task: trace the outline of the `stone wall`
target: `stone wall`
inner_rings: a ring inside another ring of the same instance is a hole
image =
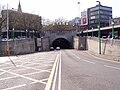
[[[86,50],[87,48],[87,38],[85,37],[74,37],[73,43],[74,45],[73,44],[74,48],[74,49],[81,50]]]
[[[48,37],[45,37],[41,39],[42,43],[42,51],[49,51],[50,49],[50,43],[48,42],[50,42]]]
[[[33,39],[23,39],[19,40],[15,40],[13,41],[14,40],[8,41],[9,51],[10,49],[10,54],[13,55],[22,54],[31,53],[35,52],[35,40]],[[7,41],[1,41],[0,43],[0,47],[1,55],[5,55],[7,48]]]

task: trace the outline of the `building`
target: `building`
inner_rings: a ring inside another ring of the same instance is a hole
[[[115,17],[117,18],[110,19],[110,26],[113,24],[116,25],[120,25],[120,17]],[[112,23],[112,22],[113,22],[113,23]]]
[[[100,27],[104,27],[109,26],[109,21],[112,17],[112,7],[104,6],[100,4],[99,6],[99,4],[94,7],[88,8],[87,12],[88,16],[88,29],[97,28],[98,26],[98,20],[100,14]]]
[[[31,33],[35,32],[33,33],[38,33],[39,31],[42,27],[41,16],[33,14],[22,12],[21,6],[19,1],[18,9],[17,11],[13,9],[4,10],[3,9],[1,13],[2,17],[2,20],[0,20],[0,30],[3,34],[3,38],[6,38],[7,34],[7,18],[8,18],[8,26],[9,34],[9,38],[12,38],[13,28],[14,30],[15,35],[16,39],[18,37],[29,35],[26,37],[29,37],[34,34]],[[7,17],[7,13],[8,13],[8,17]],[[29,34],[26,34],[27,33]]]

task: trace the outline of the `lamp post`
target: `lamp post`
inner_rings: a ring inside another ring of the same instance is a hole
[[[99,7],[98,5],[99,8],[98,11],[98,32],[99,44],[99,54],[101,54],[101,38],[100,25],[100,1],[95,1],[98,2]]]
[[[80,2],[76,3],[78,4],[78,18],[80,16],[79,12],[80,14]]]
[[[92,29],[92,38],[93,36],[93,27]]]
[[[13,33],[13,38],[12,36],[14,42],[14,28],[12,29]]]
[[[22,37],[22,30],[21,32],[21,39]]]
[[[79,34],[78,32],[79,36],[80,39],[80,20],[76,21],[79,22],[77,24],[78,30]],[[80,2],[76,3],[78,4],[78,17],[80,17],[80,13],[79,15],[80,11]]]
[[[27,37],[27,28],[26,30],[26,39]]]
[[[87,39],[88,37],[88,28],[87,30]]]
[[[112,39],[114,39],[114,20],[112,20]]]
[[[8,7],[8,3],[7,6],[7,46],[6,55],[9,56],[10,54],[9,44],[8,39],[9,41],[9,18]]]
[[[33,31],[33,39],[34,37],[34,29]]]

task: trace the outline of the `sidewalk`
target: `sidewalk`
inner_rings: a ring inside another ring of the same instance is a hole
[[[19,58],[16,56],[11,56],[7,57],[9,56],[3,56],[5,57],[0,57],[0,64],[2,63],[6,63],[6,62],[11,60],[9,59],[13,60]]]
[[[102,55],[101,53],[101,55],[97,53],[90,51],[88,51],[89,54],[98,58],[107,60],[120,62],[120,57],[113,56],[107,55]]]

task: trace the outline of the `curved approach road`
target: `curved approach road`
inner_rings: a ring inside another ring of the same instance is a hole
[[[61,74],[61,90],[120,90],[120,63],[116,63],[102,60],[96,58],[90,55],[85,51],[67,50],[62,50],[61,53],[61,65],[62,69]]]

